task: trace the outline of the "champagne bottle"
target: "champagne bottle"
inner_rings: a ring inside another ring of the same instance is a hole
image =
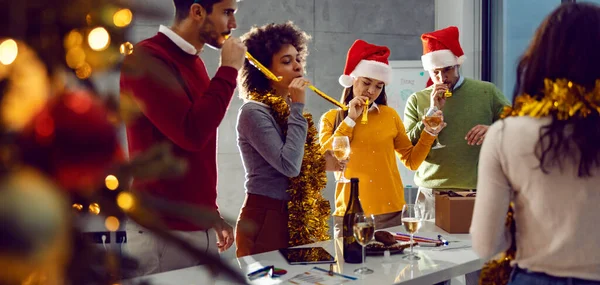
[[[343,219],[343,254],[345,262],[352,263],[362,263],[362,246],[354,239],[353,228],[356,214],[363,213],[363,210],[359,200],[359,178],[350,178],[351,188],[350,198]]]

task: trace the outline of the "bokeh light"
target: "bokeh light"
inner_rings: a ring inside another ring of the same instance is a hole
[[[90,47],[94,50],[99,51],[103,50],[107,48],[110,42],[110,36],[108,32],[105,28],[101,27],[97,27],[90,31],[88,35],[88,43]]]
[[[0,63],[1,63],[5,65],[9,65],[14,62],[18,54],[18,47],[16,42],[12,39],[8,39],[3,41],[0,45]]]

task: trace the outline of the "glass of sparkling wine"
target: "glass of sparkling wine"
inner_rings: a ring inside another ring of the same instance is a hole
[[[435,114],[435,113],[438,109],[435,107],[429,107],[424,109],[424,119],[431,127],[434,131],[437,130],[442,123],[442,116],[440,115]],[[438,138],[436,138],[436,145],[431,149],[438,149],[446,147],[440,143]]]
[[[410,253],[402,258],[405,259],[414,260],[418,260],[421,258],[414,254],[413,247],[413,236],[420,228],[422,224],[423,216],[423,212],[421,207],[417,205],[413,204],[404,204],[402,212],[402,223],[405,229],[410,235]]]
[[[351,151],[349,138],[346,136],[337,136],[333,138],[332,147],[334,155],[339,161],[343,161],[348,160]],[[336,182],[343,183],[348,183],[351,181],[344,176],[345,170],[345,165],[341,172],[335,172]]]
[[[362,247],[362,267],[355,270],[354,269],[354,273],[361,274],[370,274],[374,272],[373,270],[368,268],[364,265],[365,261],[365,248],[368,243],[373,239],[375,230],[374,225],[374,216],[362,213],[357,213],[354,220],[353,231],[354,236],[356,240]]]

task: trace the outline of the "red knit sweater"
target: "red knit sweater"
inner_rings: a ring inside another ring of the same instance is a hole
[[[161,32],[156,35],[141,42],[134,48],[134,53],[126,58],[122,68],[120,84],[122,94],[128,93],[132,95],[141,107],[143,114],[127,125],[127,134],[130,157],[134,156],[159,142],[168,141],[173,145],[173,151],[176,156],[186,159],[188,164],[187,172],[184,176],[172,179],[163,179],[142,183],[134,182],[134,189],[148,192],[169,201],[188,203],[209,210],[218,211],[216,202],[217,194],[217,156],[216,151],[217,129],[223,118],[232,98],[236,84],[237,70],[230,67],[220,67],[212,80],[208,76],[205,65],[199,56],[186,53]],[[171,230],[191,231],[203,229],[191,223],[162,214],[161,216]]]

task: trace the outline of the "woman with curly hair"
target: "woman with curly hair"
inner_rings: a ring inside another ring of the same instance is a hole
[[[506,118],[495,123],[489,128],[480,153],[477,195],[472,219],[471,232],[474,249],[484,260],[510,248],[513,239],[516,246],[516,255],[511,263],[514,268],[508,284],[600,284],[600,228],[593,226],[598,221],[600,198],[600,149],[598,145],[600,138],[600,66],[600,7],[592,4],[578,3],[564,3],[546,18],[537,30],[528,49],[519,61],[512,108],[505,111]],[[513,205],[514,233],[505,224],[506,212],[511,201]],[[482,274],[496,284],[502,282]]]
[[[260,27],[255,27],[242,37],[249,53],[277,76],[282,76],[282,81],[271,81],[247,61],[241,71],[241,96],[246,102],[239,110],[237,128],[238,145],[246,173],[246,197],[237,224],[236,233],[237,257],[245,256],[328,238],[327,220],[330,210],[328,201],[323,198],[320,191],[325,187],[325,169],[337,170],[341,168],[336,159],[328,153],[324,156],[320,153],[316,138],[316,130],[313,125],[311,115],[302,115],[305,104],[305,90],[309,82],[304,76],[304,69],[308,52],[307,43],[310,37],[290,22],[282,24],[270,24]]]

